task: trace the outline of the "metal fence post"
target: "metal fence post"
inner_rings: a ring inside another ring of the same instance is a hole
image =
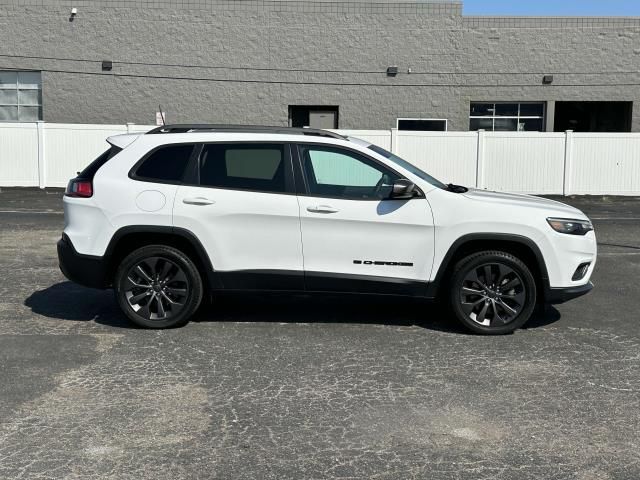
[[[574,133],[571,129],[565,132],[565,149],[564,162],[563,185],[563,196],[567,196],[571,195],[571,191],[572,187],[571,182],[573,163],[574,137]]]
[[[481,129],[478,132],[477,150],[476,167],[476,188],[481,189],[485,187],[484,182],[484,172],[486,133],[486,131]]]
[[[38,156],[37,160],[38,164],[38,184],[39,188],[44,189],[46,185],[46,166],[45,147],[44,122],[40,120],[36,124],[37,132],[38,152]]]

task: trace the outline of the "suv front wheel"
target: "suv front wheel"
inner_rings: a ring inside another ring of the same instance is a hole
[[[521,260],[509,253],[497,251],[483,251],[468,256],[457,263],[453,270],[449,300],[456,317],[465,327],[479,334],[498,335],[510,333],[524,325],[532,315],[536,304],[536,283],[530,270]]]
[[[199,307],[203,294],[203,283],[197,268],[189,257],[173,247],[158,245],[139,248],[127,256],[121,263],[115,275],[114,284],[115,295],[120,307],[130,320],[140,326],[148,328],[170,328],[184,325]]]

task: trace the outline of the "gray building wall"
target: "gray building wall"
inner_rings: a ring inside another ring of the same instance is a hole
[[[158,104],[162,104],[169,122],[202,122],[287,125],[289,105],[339,105],[340,128],[394,128],[397,117],[447,118],[450,130],[468,130],[470,101],[634,101],[632,129],[640,132],[640,18],[505,18],[463,17],[460,2],[366,2],[153,0],[133,1],[107,0],[60,2],[50,0],[0,0],[0,70],[10,68],[42,70],[44,120],[51,122],[90,123],[154,123]],[[398,65],[400,73],[395,77],[386,76],[387,66]],[[113,60],[113,71],[101,71],[101,60]],[[542,85],[544,74],[554,74],[553,85]],[[78,15],[70,22],[71,6],[78,7]]]

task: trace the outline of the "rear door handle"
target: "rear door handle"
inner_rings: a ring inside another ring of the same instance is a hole
[[[196,205],[203,206],[215,204],[215,201],[204,197],[188,197],[183,199],[183,204]]]
[[[330,214],[339,212],[339,210],[327,205],[320,205],[316,206],[313,206],[307,207],[307,211],[313,213],[319,213]]]

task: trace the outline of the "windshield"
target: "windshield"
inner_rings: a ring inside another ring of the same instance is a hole
[[[426,173],[414,165],[392,153],[378,146],[372,144],[367,147],[373,151],[379,154],[408,171],[438,188],[446,190],[448,186]]]

